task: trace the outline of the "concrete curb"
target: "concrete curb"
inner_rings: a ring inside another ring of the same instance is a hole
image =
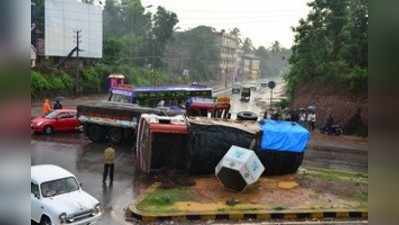
[[[154,214],[149,214],[143,213],[138,210],[131,204],[128,208],[126,215],[128,220],[132,220],[132,219],[144,222],[163,221],[189,221],[212,220],[229,220],[233,221],[250,220],[266,221],[283,219],[286,220],[313,220],[336,219],[343,220],[347,219],[366,220],[368,219],[368,210],[331,210],[319,211],[315,210],[307,211],[268,211],[246,212],[230,212],[190,213],[176,213]]]

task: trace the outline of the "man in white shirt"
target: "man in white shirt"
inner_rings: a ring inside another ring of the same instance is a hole
[[[316,116],[315,112],[311,112],[308,114],[307,121],[312,132],[315,128],[316,118]]]

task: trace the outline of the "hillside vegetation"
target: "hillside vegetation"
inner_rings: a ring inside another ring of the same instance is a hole
[[[291,65],[290,72],[286,74],[285,78],[288,84],[288,91],[292,98],[299,86],[304,85],[309,81],[317,81],[320,85],[335,86],[342,89],[349,90],[355,95],[367,93],[368,83],[368,0],[339,0],[335,1],[315,0],[309,4],[311,10],[306,19],[300,19],[300,25],[293,29],[295,33],[295,42],[292,48],[292,55],[288,61]]]

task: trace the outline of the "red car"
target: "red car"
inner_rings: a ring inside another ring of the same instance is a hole
[[[52,133],[60,131],[70,131],[77,130],[81,126],[80,122],[77,118],[77,111],[72,109],[62,109],[60,110],[55,110],[47,115],[45,116],[41,116],[34,118],[31,122],[31,129],[36,133],[52,134]]]

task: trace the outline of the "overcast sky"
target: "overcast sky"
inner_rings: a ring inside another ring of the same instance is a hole
[[[199,25],[207,25],[220,29],[230,30],[236,26],[240,29],[242,37],[250,37],[256,47],[263,45],[267,47],[274,41],[277,40],[285,47],[291,47],[293,40],[293,33],[290,28],[297,25],[300,18],[305,18],[310,8],[305,4],[311,0],[142,0],[143,6],[154,5],[148,10],[155,12],[157,6],[161,5],[177,14],[180,22],[177,26],[184,30],[195,27]]]

